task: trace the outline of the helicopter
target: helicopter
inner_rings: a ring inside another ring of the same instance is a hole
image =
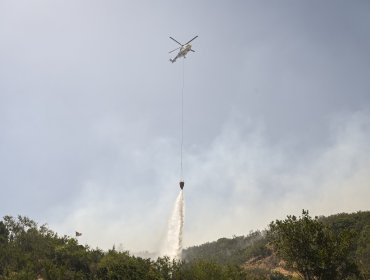
[[[191,42],[199,36],[195,36],[195,37],[191,39],[191,40],[184,44],[182,44],[175,39],[171,37],[168,37],[171,39],[181,46],[169,52],[170,53],[171,53],[179,49],[179,51],[177,55],[172,59],[169,60],[173,63],[175,62],[177,58],[184,57],[185,59],[187,54],[189,51],[196,52],[190,47],[192,47],[190,43]]]

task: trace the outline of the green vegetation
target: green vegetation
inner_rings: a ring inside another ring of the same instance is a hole
[[[276,279],[370,279],[370,212],[361,212],[350,214],[339,214],[328,217],[310,218],[308,211],[303,211],[301,217],[289,216],[285,219],[272,222],[266,232],[255,231],[246,236],[235,236],[231,239],[225,238],[184,250],[184,261],[175,261],[165,257],[154,260],[133,256],[126,252],[119,252],[113,249],[106,252],[80,245],[76,239],[66,236],[59,236],[45,225],[39,226],[29,218],[20,216],[14,218],[6,215],[0,223],[0,280],[57,279],[65,280],[72,279],[153,279],[157,280],[198,279]]]
[[[340,231],[336,234],[334,230],[320,222],[317,217],[313,219],[309,216],[308,211],[302,211],[302,217],[288,216],[286,220],[273,222],[270,225],[269,238],[273,247],[279,256],[287,262],[287,267],[297,270],[305,280],[322,279],[347,279],[352,276],[358,278],[359,272],[354,260],[351,256],[351,246],[354,242],[355,233],[347,228]]]
[[[188,248],[184,252],[185,261],[193,261],[199,259],[206,259],[221,264],[236,264],[243,267],[248,279],[370,279],[370,211],[347,214],[338,214],[327,217],[311,218],[306,210],[301,217],[288,216],[285,220],[271,222],[269,229],[263,232],[257,231],[245,236],[232,237],[232,239],[222,238],[214,242]]]
[[[191,261],[198,259],[205,259],[214,261],[220,264],[234,264],[241,265],[249,258],[262,255],[270,254],[269,250],[265,246],[267,242],[264,237],[265,233],[258,231],[250,233],[248,236],[235,236],[231,239],[225,238],[221,238],[214,242],[207,243],[199,246],[195,246],[184,250],[183,254],[184,260]]]
[[[232,265],[226,266],[205,260],[185,263],[171,260],[166,257],[153,260],[132,256],[127,252],[118,252],[114,249],[104,252],[98,249],[92,249],[87,246],[79,245],[76,239],[65,236],[61,237],[43,225],[39,227],[35,222],[26,217],[20,216],[16,219],[7,215],[0,223],[0,280],[19,280],[38,279],[63,280],[76,279],[133,280],[142,280],[151,279],[155,280],[180,279],[245,279],[243,270],[238,266]]]

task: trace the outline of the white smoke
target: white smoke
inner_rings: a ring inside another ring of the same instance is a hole
[[[182,249],[182,240],[184,220],[184,201],[183,190],[180,190],[180,192],[176,199],[175,205],[169,220],[168,225],[167,235],[161,251],[161,255],[170,257],[172,259],[181,259]]]

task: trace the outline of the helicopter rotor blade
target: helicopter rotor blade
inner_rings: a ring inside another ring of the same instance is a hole
[[[186,45],[193,41],[194,40],[198,37],[198,35],[196,36],[186,43],[183,45]]]
[[[170,53],[171,53],[181,48],[182,47],[179,47],[169,52]]]
[[[183,46],[183,44],[182,44],[175,39],[171,37],[168,37],[180,45]]]

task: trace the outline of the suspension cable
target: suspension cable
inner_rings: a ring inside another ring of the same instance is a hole
[[[183,147],[184,129],[184,89],[185,71],[184,67],[185,63],[185,59],[183,59],[182,76],[182,82],[181,101],[181,147],[180,166],[180,175],[181,181],[183,178]]]

